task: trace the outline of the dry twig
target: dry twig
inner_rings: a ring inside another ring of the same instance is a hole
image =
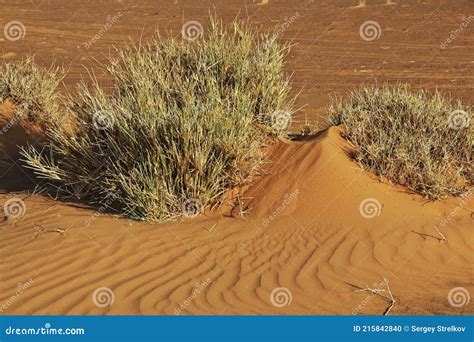
[[[376,295],[381,297],[389,302],[389,306],[384,311],[383,315],[388,315],[391,310],[395,305],[396,300],[394,298],[390,288],[388,279],[384,276],[383,278],[385,283],[388,289],[372,288],[370,287],[365,283],[362,284],[366,287],[362,288],[357,289],[359,290],[355,290],[355,292],[369,292],[373,294],[374,296]],[[388,293],[389,296],[384,295],[381,293]]]

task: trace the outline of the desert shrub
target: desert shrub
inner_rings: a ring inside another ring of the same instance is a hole
[[[60,96],[58,88],[64,76],[64,71],[59,67],[44,68],[37,65],[33,57],[29,57],[19,62],[7,63],[0,66],[0,103],[8,99],[11,100],[15,107],[15,114],[20,118],[39,125],[45,127],[58,124],[61,119],[60,108]]]
[[[472,115],[471,108],[464,106],[459,102],[445,97],[437,91],[431,95],[425,92],[415,92],[405,85],[391,86],[385,85],[379,88],[374,87],[362,88],[352,92],[347,100],[334,101],[329,108],[329,120],[332,125],[344,124],[343,135],[355,148],[354,156],[361,166],[388,180],[402,185],[431,199],[444,198],[451,195],[460,195],[473,186],[473,168],[472,164],[474,128],[469,124]]]
[[[211,18],[210,27],[201,40],[191,41],[161,37],[158,33],[150,42],[124,49],[117,49],[106,68],[114,83],[114,90],[109,95],[94,79],[91,85],[81,84],[78,90],[79,96],[71,104],[72,113],[80,124],[75,135],[65,134],[61,130],[51,129],[48,133],[50,142],[42,152],[29,147],[25,152],[27,164],[40,176],[46,178],[63,193],[93,203],[111,204],[124,215],[137,219],[160,221],[175,219],[184,215],[198,213],[205,207],[219,204],[229,189],[245,184],[257,173],[265,157],[264,147],[270,141],[269,136],[284,135],[286,124],[291,115],[293,99],[289,98],[290,81],[283,71],[284,58],[290,48],[267,36],[262,36],[245,22],[236,22],[229,28],[215,18]]]

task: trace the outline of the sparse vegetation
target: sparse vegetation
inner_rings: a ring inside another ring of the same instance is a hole
[[[48,131],[49,142],[41,152],[29,146],[24,152],[26,162],[39,176],[45,178],[64,195],[94,203],[114,206],[123,214],[136,219],[161,221],[183,217],[183,205],[191,200],[205,207],[220,204],[228,190],[246,183],[257,173],[265,157],[264,146],[268,143],[269,135],[285,135],[283,124],[288,118],[274,117],[274,113],[292,115],[293,99],[289,98],[290,81],[283,71],[284,58],[290,48],[267,36],[262,36],[246,23],[236,23],[228,29],[217,18],[211,18],[210,26],[203,38],[193,42],[162,37],[158,34],[150,43],[118,50],[106,68],[115,83],[113,93],[108,95],[95,79],[90,87],[83,83],[78,87],[79,98],[71,101],[70,109],[79,126],[75,134],[65,134],[64,130],[55,128]]]
[[[65,120],[60,113],[60,97],[58,88],[64,76],[64,71],[58,67],[43,68],[37,65],[31,56],[19,62],[13,63],[7,63],[0,66],[0,103],[8,99],[11,100],[15,108],[15,113],[20,118],[44,127],[58,126],[60,120]]]
[[[453,195],[459,195],[472,188],[474,179],[473,170],[473,148],[474,128],[469,123],[472,117],[471,108],[464,106],[458,101],[446,98],[438,92],[431,95],[425,92],[413,92],[407,85],[391,86],[386,85],[380,88],[370,87],[357,90],[351,93],[349,99],[332,103],[329,108],[329,121],[331,125],[344,124],[343,136],[355,147],[354,157],[364,169],[374,172],[378,176],[402,185],[431,199],[438,199]]]

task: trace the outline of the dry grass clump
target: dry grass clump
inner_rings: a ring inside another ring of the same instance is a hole
[[[47,179],[63,193],[94,203],[112,205],[123,214],[136,219],[163,221],[201,212],[202,208],[220,203],[228,190],[248,182],[256,173],[264,160],[264,147],[268,141],[268,132],[283,136],[285,115],[291,115],[293,100],[289,99],[290,81],[283,71],[284,58],[290,48],[269,37],[262,37],[246,23],[235,23],[229,29],[216,19],[211,17],[211,26],[202,39],[191,41],[163,38],[158,34],[150,43],[116,51],[118,57],[112,58],[106,69],[114,81],[113,94],[107,94],[95,80],[91,88],[82,83],[79,88],[79,98],[73,101],[71,108],[74,116],[80,124],[77,133],[71,136],[57,129],[48,131],[50,142],[43,152],[30,148],[25,151],[26,162],[37,174]]]
[[[26,120],[44,127],[57,126],[62,118],[60,112],[60,97],[58,88],[64,76],[64,71],[58,67],[42,68],[36,64],[33,57],[29,57],[19,62],[13,63],[7,63],[0,66],[0,103],[8,99],[14,104],[15,112],[19,119]]]
[[[353,91],[347,101],[337,101],[329,106],[331,125],[344,124],[344,137],[355,146],[355,158],[362,167],[390,181],[398,183],[431,199],[438,199],[453,195],[460,195],[473,186],[473,148],[474,128],[469,123],[472,117],[471,108],[464,106],[458,101],[445,98],[438,92],[431,95],[425,92],[413,92],[407,85],[391,86],[386,85],[380,88],[370,87]]]

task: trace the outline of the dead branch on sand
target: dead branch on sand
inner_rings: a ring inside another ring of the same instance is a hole
[[[423,233],[413,230],[412,231],[412,232],[417,234],[426,239],[427,238],[433,238],[439,241],[439,243],[442,243],[447,241],[447,239],[443,233],[436,227],[435,228],[439,236],[435,236],[430,234]]]
[[[383,278],[385,283],[387,287],[387,289],[376,288],[372,288],[370,287],[365,283],[362,284],[366,287],[358,287],[360,288],[354,291],[357,292],[368,292],[372,293],[372,295],[381,297],[389,302],[389,306],[384,311],[383,315],[388,315],[391,310],[395,305],[396,300],[395,299],[389,286],[389,282],[387,278],[384,276]],[[389,296],[383,295],[383,293],[388,293]]]
[[[52,228],[48,229],[44,227],[40,224],[36,223],[35,226],[36,228],[37,226],[34,236],[30,239],[34,239],[44,234],[49,233],[58,233],[62,235],[66,232],[66,229],[60,228]]]
[[[238,208],[238,214],[242,219],[246,220],[246,215],[248,215],[252,209],[248,207],[250,206],[245,206],[245,200],[247,200],[251,198],[249,197],[241,197],[241,194],[237,194],[237,195],[234,200],[234,205],[233,209]]]

